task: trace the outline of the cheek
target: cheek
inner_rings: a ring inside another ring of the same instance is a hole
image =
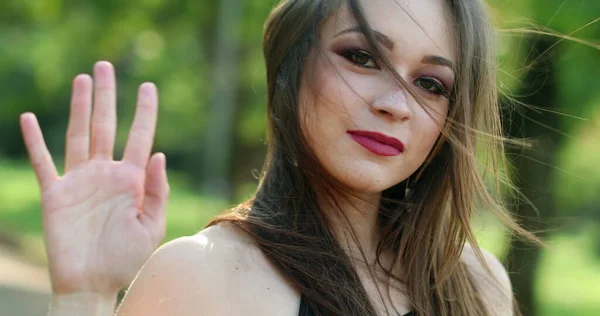
[[[417,145],[419,148],[418,153],[419,151],[420,156],[427,156],[440,135],[447,118],[447,106],[442,106],[430,110],[428,115],[426,110],[419,107],[418,115],[415,118],[413,124],[415,135],[417,139]]]
[[[314,108],[314,112],[324,115],[333,115],[348,119],[351,114],[358,115],[358,113],[353,113],[368,100],[371,92],[380,84],[379,80],[349,70],[345,67],[337,64],[335,56],[331,56],[329,61],[325,57],[319,58],[316,62],[316,70],[312,78],[311,84],[307,86],[312,87],[312,92],[316,97],[313,103]]]
[[[352,114],[356,115],[353,105],[357,102],[352,98],[357,98],[354,93],[343,80],[339,79],[336,72],[329,69],[324,69],[319,71],[313,83],[304,87],[315,87],[315,90],[307,89],[303,90],[300,95],[300,109],[302,129],[311,150],[326,170],[338,178],[343,178],[344,171],[339,161],[342,157],[346,157],[351,150],[345,140],[345,131],[351,127],[353,121]]]
[[[305,133],[311,142],[326,143],[332,141],[332,138],[339,137],[339,131],[344,129],[346,124],[351,118],[352,106],[355,102],[355,94],[342,79],[341,81],[338,75],[328,67],[318,72],[315,77],[315,81],[306,87],[301,94],[300,112]]]

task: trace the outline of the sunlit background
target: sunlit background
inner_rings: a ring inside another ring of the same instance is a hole
[[[42,234],[38,190],[33,172],[28,163],[18,127],[18,115],[28,110],[36,113],[57,164],[61,169],[72,77],[81,72],[90,73],[95,60],[107,60],[115,64],[118,81],[119,127],[116,158],[120,158],[133,113],[137,86],[145,81],[154,81],[159,88],[161,102],[155,149],[166,153],[172,190],[168,216],[168,240],[200,231],[210,216],[252,195],[257,182],[254,176],[260,168],[264,157],[266,82],[262,51],[262,25],[275,0],[146,0],[142,1],[2,0],[0,7],[0,313],[8,315],[44,315],[48,302],[49,288]],[[514,288],[526,315],[555,316],[600,315],[600,0],[489,0],[490,11],[498,28],[497,45],[503,108],[513,110],[506,130],[511,136],[528,138],[536,145],[535,150],[509,149],[512,178],[537,208],[511,200],[511,211],[522,218],[523,224],[543,237],[549,246],[542,249],[510,240],[500,225],[483,211],[474,221],[483,246],[498,255],[509,268]]]

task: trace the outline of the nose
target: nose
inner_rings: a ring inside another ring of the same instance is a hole
[[[402,122],[410,119],[412,113],[408,103],[407,93],[404,88],[398,85],[391,85],[385,89],[376,97],[372,103],[371,109],[375,114],[387,117],[396,121]]]

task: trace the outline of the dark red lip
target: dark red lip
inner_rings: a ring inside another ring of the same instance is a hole
[[[401,153],[404,151],[404,144],[399,140],[393,137],[388,136],[380,133],[370,131],[356,130],[347,131],[349,134],[360,137],[365,137],[380,143],[386,145],[390,146],[396,149]],[[374,153],[382,155],[387,156],[391,156],[394,154],[388,154],[384,151],[385,152],[380,152],[379,150],[375,150]],[[356,140],[362,145],[368,149],[372,151],[372,146],[365,146],[364,142],[362,142],[353,137]]]

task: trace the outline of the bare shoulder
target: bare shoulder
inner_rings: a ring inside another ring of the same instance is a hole
[[[285,309],[293,310],[296,294],[274,271],[260,251],[242,231],[226,224],[207,228],[195,235],[176,239],[160,246],[142,268],[128,291],[118,311],[118,315],[245,315],[251,314],[274,315],[290,314]],[[265,304],[270,299],[271,303]]]
[[[468,267],[469,271],[473,277],[473,281],[477,291],[481,296],[491,315],[496,315],[500,316],[509,315],[513,315],[513,311],[512,288],[509,276],[503,264],[491,253],[483,249],[481,251],[486,264],[491,272],[491,275],[477,257],[475,251],[470,244],[466,244],[461,257],[462,262]]]

